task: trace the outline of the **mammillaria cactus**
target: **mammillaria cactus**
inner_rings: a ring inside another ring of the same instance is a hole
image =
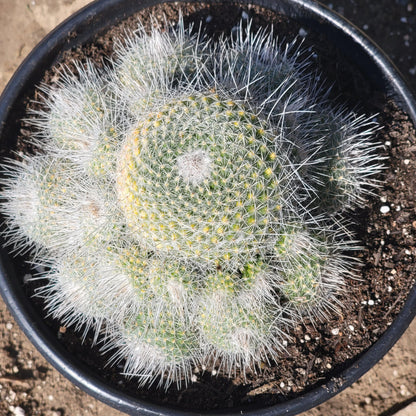
[[[195,34],[180,21],[163,32],[158,27],[147,34],[141,25],[137,33],[118,45],[113,63],[98,71],[91,63],[76,65],[78,76],[65,72],[55,90],[44,86],[46,109],[35,114],[36,135],[31,139],[40,152],[12,162],[5,168],[1,209],[7,220],[5,234],[18,252],[30,251],[35,262],[48,265],[48,284],[39,291],[51,315],[78,329],[91,330],[103,345],[103,351],[112,351],[114,361],[124,360],[124,374],[137,377],[139,384],[150,385],[156,381],[165,386],[190,382],[193,367],[210,363],[230,375],[270,360],[284,350],[284,340],[290,338],[291,328],[305,320],[321,320],[342,308],[346,277],[354,274],[355,263],[347,254],[358,247],[343,213],[362,202],[364,197],[377,183],[373,175],[381,170],[373,135],[377,125],[367,118],[333,106],[300,50],[293,44],[281,46],[273,36],[263,31],[255,33],[241,26],[237,37],[210,42],[200,33]]]

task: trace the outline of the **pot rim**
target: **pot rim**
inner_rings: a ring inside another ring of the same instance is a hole
[[[204,414],[203,412],[185,411],[162,406],[136,399],[108,385],[91,373],[87,366],[67,357],[68,353],[39,316],[32,304],[28,302],[22,285],[15,280],[15,273],[11,259],[6,249],[0,248],[0,291],[9,309],[27,337],[53,366],[74,384],[94,397],[124,413],[153,415],[168,414],[174,416]],[[416,102],[399,72],[390,60],[373,41],[346,19],[324,6],[311,0],[239,0],[241,4],[256,4],[276,12],[285,14],[306,25],[331,35],[331,39],[345,43],[344,53],[356,61],[361,70],[385,91],[410,117],[416,126]],[[86,42],[91,35],[91,27],[100,15],[103,19],[100,24],[104,29],[125,18],[133,12],[161,3],[174,1],[144,0],[137,2],[125,0],[96,0],[71,16],[53,30],[36,46],[19,67],[9,82],[0,98],[0,137],[8,121],[15,116],[14,104],[20,100],[28,89],[39,82],[39,74],[55,62],[59,51]],[[225,415],[236,416],[242,414],[251,416],[294,415],[316,406],[332,397],[351,385],[378,362],[390,349],[404,332],[416,314],[416,284],[411,290],[401,311],[392,324],[376,342],[357,358],[343,371],[332,376],[328,382],[293,399],[265,408],[243,411],[236,409],[232,412],[224,411],[216,412]],[[123,12],[113,15],[121,3],[126,7]],[[40,72],[36,67],[39,60],[44,62]],[[209,3],[220,3],[214,0]],[[185,0],[188,4],[192,0]]]

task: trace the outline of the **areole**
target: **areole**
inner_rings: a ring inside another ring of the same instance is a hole
[[[164,414],[181,415],[186,413],[177,410],[144,402],[106,385],[84,365],[68,355],[47,326],[43,322],[38,313],[28,301],[23,288],[16,277],[12,261],[6,252],[2,250],[0,285],[3,297],[27,336],[34,344],[56,368],[77,385],[97,398],[122,411],[131,414]],[[45,70],[53,64],[59,52],[87,41],[96,33],[103,31],[120,20],[144,8],[159,3],[155,1],[132,2],[128,0],[102,0],[87,6],[62,24],[43,40],[25,61],[13,77],[0,99],[0,123],[1,133],[5,135],[16,117],[14,104],[24,95],[28,87],[39,82]],[[416,103],[394,67],[376,46],[346,21],[314,2],[305,0],[284,0],[276,2],[258,1],[251,2],[284,14],[317,31],[323,32],[337,43],[349,57],[353,57],[362,71],[366,75],[383,91],[388,91],[416,123]],[[416,306],[416,288],[413,288],[402,311],[393,324],[377,342],[345,371],[330,380],[325,384],[295,399],[268,408],[244,410],[245,414],[293,415],[306,410],[326,400],[350,385],[374,365],[391,347],[398,339],[414,317]],[[209,161],[202,151],[197,149],[177,160],[179,172],[191,182],[201,180],[196,173],[194,165],[202,163],[206,170],[199,174],[209,175]],[[229,414],[240,414],[240,409],[235,409]],[[67,33],[77,33],[68,40]],[[90,33],[93,26],[94,33]]]

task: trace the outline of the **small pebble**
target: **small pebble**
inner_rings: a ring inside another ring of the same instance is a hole
[[[54,399],[53,395],[49,395],[48,398],[48,400],[53,401]]]
[[[217,373],[217,372],[214,368],[214,371],[213,369],[211,373],[214,377]]]
[[[10,400],[8,401],[13,402],[16,398],[16,392],[12,390],[9,390],[8,395],[6,398],[6,400]]]
[[[13,328],[13,324],[11,322],[7,322],[6,324],[6,328],[7,330],[11,330]]]
[[[380,199],[381,202],[386,203],[387,201],[387,197],[385,196],[381,196]]]
[[[13,373],[17,374],[19,372],[19,368],[17,366],[13,366],[12,369]]]
[[[391,146],[391,141],[385,141],[385,145],[387,146]]]
[[[401,206],[399,205],[397,206],[396,207],[396,211],[400,211],[401,210]]]
[[[350,331],[354,331],[354,329],[355,329],[353,325],[349,325],[348,327]]]
[[[339,333],[339,328],[335,328],[331,330],[332,335],[338,335]]]
[[[379,393],[381,398],[385,400],[386,400],[392,396],[392,392],[388,389],[387,389],[385,390],[384,390]]]
[[[28,273],[29,274],[25,274],[23,278],[23,283],[26,284],[32,279],[32,275]]]
[[[411,253],[411,251],[407,249],[405,249],[405,253],[406,255],[410,255]]]
[[[312,338],[308,335],[305,335],[305,341],[310,341],[311,339]]]
[[[409,396],[410,394],[410,393],[405,385],[401,384],[403,385],[400,385],[400,392],[401,396]]]
[[[386,205],[384,205],[380,208],[380,212],[384,214],[389,212],[390,211],[390,207]]]
[[[387,292],[390,293],[391,293],[393,289],[391,288],[393,287],[389,286],[387,288]]]
[[[11,406],[10,405],[9,410],[13,415],[18,416],[25,416],[25,412],[24,409],[19,406],[13,407],[15,406]]]
[[[307,32],[304,28],[300,28],[298,34],[299,32],[299,36],[304,37],[307,35]]]
[[[191,382],[197,382],[197,377],[194,373],[191,377]]]
[[[371,404],[372,400],[371,398],[367,396],[367,397],[364,398],[364,400],[367,405]]]
[[[410,163],[410,160],[408,159],[404,159],[403,162],[406,166],[407,165]]]
[[[331,369],[332,367],[333,366],[329,363],[327,363],[326,366],[326,368]]]
[[[373,306],[374,304],[374,300],[370,299],[369,301],[368,299],[368,304],[369,306]]]
[[[284,388],[285,387],[285,383],[283,382],[281,382],[280,385],[281,388]]]

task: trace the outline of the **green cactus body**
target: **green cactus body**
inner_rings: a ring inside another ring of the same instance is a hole
[[[106,99],[97,88],[97,85],[91,85],[90,81],[79,84],[72,80],[72,83],[64,88],[57,91],[50,105],[50,116],[48,119],[47,130],[49,133],[49,137],[56,149],[79,151],[88,149],[91,142],[91,137],[94,137],[97,131],[97,127],[101,125],[106,113]],[[88,75],[98,82],[98,76],[91,70]]]
[[[202,33],[194,36],[181,22],[162,33],[155,28],[149,36],[141,25],[137,32],[118,44],[114,61],[99,71],[91,64],[75,64],[77,76],[64,72],[57,88],[46,89],[46,110],[39,111],[33,125],[38,129],[31,142],[45,154],[27,157],[4,168],[1,209],[7,221],[4,235],[17,252],[31,249],[35,262],[50,265],[49,282],[40,292],[51,314],[85,333],[91,328],[103,351],[112,352],[112,362],[125,362],[123,374],[136,377],[139,385],[190,383],[194,366],[212,365],[230,375],[272,360],[285,348],[282,339],[290,339],[291,329],[306,320],[317,322],[342,309],[346,277],[354,274],[353,263],[344,253],[357,248],[344,212],[349,207],[359,206],[376,182],[372,177],[382,170],[372,136],[376,125],[368,119],[333,107],[296,43],[281,46],[265,30],[254,34],[240,26],[236,39],[205,40]]]
[[[349,178],[348,163],[346,159],[336,149],[330,159],[330,163],[327,169],[327,179],[320,195],[323,206],[328,206],[335,210],[349,203],[349,195],[353,194],[354,190],[354,181]]]
[[[266,273],[267,265],[258,261],[245,264],[236,274],[219,270],[209,273],[206,278],[205,294],[198,313],[198,322],[202,339],[202,344],[209,353],[213,350],[224,358],[219,365],[224,367],[224,371],[232,372],[234,369],[230,362],[238,362],[242,368],[252,364],[252,356],[261,356],[268,347],[268,341],[272,338],[274,310],[275,306],[265,294],[257,296],[255,290],[256,286]]]
[[[304,79],[301,75],[303,63],[299,62],[296,66],[290,56],[297,53],[296,42],[284,46],[284,50],[278,46],[277,40],[269,38],[266,42],[260,32],[253,38],[244,38],[245,31],[240,27],[239,32],[243,36],[233,43],[231,48],[220,48],[221,58],[217,61],[222,75],[222,83],[232,88],[237,84],[245,87],[238,90],[237,95],[242,97],[248,93],[254,102],[260,104],[263,113],[268,115],[270,119],[284,111],[288,103],[283,97],[289,98],[293,105],[287,107],[286,124],[296,117],[296,111],[290,112],[296,108],[294,103],[305,98],[300,95]],[[282,122],[281,117],[276,118],[277,125]]]
[[[347,135],[345,128],[342,124],[337,122],[335,115],[329,114],[321,114],[317,113],[310,117],[316,125],[316,141],[322,149],[320,153],[322,161],[312,168],[311,174],[317,176],[317,195],[320,200],[320,207],[325,210],[334,212],[338,211],[349,204],[351,197],[355,194],[355,189],[358,185],[355,173],[350,161],[348,150],[343,148],[344,140]]]
[[[186,74],[190,76],[194,73],[196,69],[194,49],[196,44],[190,40],[186,40],[182,43],[172,43],[169,35],[154,32],[152,37],[138,38],[134,45],[130,45],[128,53],[123,47],[121,54],[121,59],[117,67],[117,79],[124,87],[132,91],[139,89],[152,91],[153,86],[148,84],[155,83],[161,85],[160,78],[174,79],[182,76]]]
[[[199,284],[199,278],[197,273],[191,268],[172,260],[168,261],[152,256],[148,254],[137,246],[132,246],[118,250],[117,257],[117,263],[121,273],[126,273],[132,281],[132,285],[136,289],[138,298],[142,301],[156,301],[157,298],[162,302],[169,304],[174,308],[179,308],[183,309],[187,307],[186,303],[187,299],[197,288]]]
[[[104,191],[97,187],[92,194],[89,188],[85,188],[78,183],[83,180],[72,160],[40,156],[29,160],[22,170],[18,179],[13,182],[8,193],[18,195],[10,205],[10,217],[18,222],[25,235],[39,247],[55,252],[67,253],[73,251],[76,247],[93,246],[98,242],[104,244],[112,240],[115,229],[120,234],[123,225],[111,209]]]
[[[269,227],[273,227],[283,202],[279,174],[281,161],[277,155],[273,134],[265,130],[263,122],[231,100],[223,100],[213,95],[197,95],[174,101],[165,105],[160,112],[139,123],[138,127],[125,144],[120,159],[118,179],[119,200],[129,224],[143,239],[143,244],[152,249],[179,252],[191,257],[201,257],[209,261],[226,260],[232,257],[245,258],[263,246]]]
[[[149,288],[148,273],[148,268],[150,260],[148,255],[139,247],[134,245],[130,247],[115,250],[116,261],[117,267],[125,273],[131,279],[133,287],[136,289],[138,297],[142,300],[144,298],[148,295]],[[108,251],[114,251],[110,246]]]
[[[140,36],[129,38],[125,44],[119,44],[115,51],[119,59],[116,64],[115,75],[116,89],[120,89],[126,95],[129,108],[134,113],[139,113],[156,104],[165,93],[169,94],[170,82],[174,83],[176,88],[180,85],[187,85],[195,75],[207,62],[207,58],[203,41],[200,45],[199,37],[190,34],[191,30],[182,26],[169,32],[163,32],[154,29],[149,36],[143,28],[139,28]]]
[[[97,141],[96,146],[92,150],[91,158],[87,163],[87,171],[93,176],[100,178],[105,178],[115,170],[115,163],[117,154],[116,151],[119,140],[119,136],[113,127],[109,127],[101,139]]]
[[[245,263],[237,272],[223,271],[220,267],[214,272],[208,273],[204,280],[205,280],[205,288],[208,293],[218,290],[224,290],[231,295],[237,294],[241,291],[248,290],[254,285],[259,274],[264,273],[266,266],[261,261]]]
[[[288,223],[284,233],[279,236],[275,243],[274,250],[274,254],[280,258],[284,258],[289,255],[295,254],[299,251],[298,247],[304,240],[307,234],[300,223]]]
[[[282,283],[278,286],[286,299],[291,303],[300,307],[305,304],[314,304],[318,298],[317,293],[320,288],[321,274],[321,270],[325,263],[325,255],[319,251],[318,239],[314,239],[306,229],[302,228],[301,224],[292,224],[287,230],[285,234],[282,234],[276,242],[274,249],[275,260],[280,264],[280,270],[279,274],[282,279]]]
[[[78,312],[82,313],[84,316],[101,318],[108,317],[105,311],[108,307],[109,300],[115,308],[114,296],[110,299],[109,297],[97,298],[95,288],[95,286],[99,277],[96,275],[97,263],[92,259],[75,259],[73,260],[67,259],[60,264],[59,272],[58,284],[61,288],[62,293],[68,303],[73,302],[72,308]],[[86,274],[91,278],[85,279]],[[83,306],[89,309],[82,310]]]
[[[231,295],[223,290],[215,290],[203,301],[198,318],[202,339],[202,343],[208,350],[213,349],[219,354],[228,357],[226,361],[237,362],[243,366],[251,365],[252,356],[261,356],[265,347],[265,339],[270,339],[273,325],[273,310],[257,302],[252,299],[251,302],[244,302],[235,294]],[[222,363],[219,365],[228,365]]]
[[[374,133],[374,127],[371,121],[362,116],[356,117],[341,109],[339,111],[317,108],[316,112],[300,115],[299,124],[305,126],[298,131],[297,135],[301,136],[299,148],[300,159],[310,157],[311,153],[317,155],[315,164],[305,167],[304,175],[312,185],[314,189],[314,197],[319,202],[315,203],[317,211],[334,213],[341,212],[363,201],[362,197],[367,179],[375,174],[381,167],[377,164],[377,158],[381,158],[373,151],[380,146],[375,145],[364,147],[368,144],[366,137]]]
[[[66,325],[75,324],[79,327],[86,324],[85,334],[91,326],[99,330],[103,321],[107,320],[108,322],[117,321],[124,318],[128,310],[138,310],[134,296],[134,289],[130,280],[125,275],[115,273],[110,267],[102,264],[102,258],[99,258],[92,252],[82,258],[75,258],[68,256],[60,259],[49,275],[50,283],[40,290],[47,298],[47,307],[55,318],[60,318]]]
[[[11,185],[9,193],[17,195],[10,208],[10,215],[17,221],[27,237],[40,246],[54,246],[60,232],[62,224],[62,210],[65,210],[65,201],[73,197],[72,178],[66,174],[73,166],[69,160],[55,160],[48,157],[41,156],[29,160],[22,168],[19,176]]]
[[[180,362],[193,356],[199,347],[194,331],[191,330],[189,322],[183,319],[178,319],[178,316],[167,310],[163,310],[155,316],[152,310],[146,309],[138,313],[135,320],[126,324],[126,332],[124,336],[128,339],[136,338],[137,342],[145,343],[151,348],[157,348],[161,360],[173,363]]]
[[[319,301],[320,280],[322,272],[322,269],[325,263],[325,259],[317,256],[312,256],[300,255],[291,261],[288,271],[284,273],[284,282],[280,287],[283,294],[286,299],[297,306],[302,307],[302,305],[313,305]]]

